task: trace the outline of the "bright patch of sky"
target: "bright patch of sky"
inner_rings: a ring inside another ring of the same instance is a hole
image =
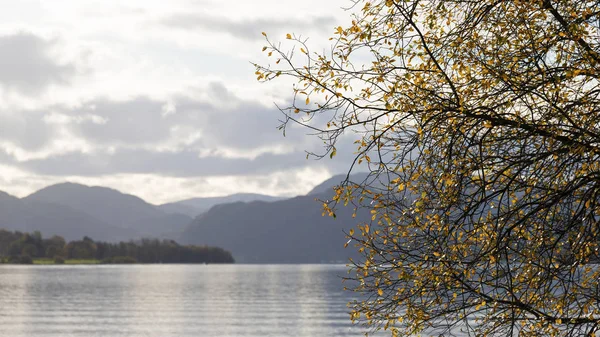
[[[251,62],[266,63],[261,32],[266,31],[271,39],[283,41],[287,32],[309,37],[314,50],[328,49],[335,27],[349,21],[350,13],[341,8],[353,5],[351,0],[305,1],[132,0],[126,1],[59,0],[55,1],[3,1],[0,16],[0,164],[0,190],[19,196],[24,196],[42,187],[64,181],[112,187],[156,203],[174,201],[184,198],[249,192],[288,196],[306,193],[313,186],[334,174],[346,172],[349,156],[319,161],[305,159],[305,150],[318,150],[321,144],[302,129],[292,128],[284,138],[278,128],[280,115],[273,103],[286,103],[291,95],[291,82],[281,81],[271,84],[257,83]]]

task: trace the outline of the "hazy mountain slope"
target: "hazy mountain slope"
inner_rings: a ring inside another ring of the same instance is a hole
[[[0,216],[2,216],[6,211],[11,209],[12,208],[17,208],[21,207],[22,201],[18,198],[11,195],[5,192],[1,191],[0,192]]]
[[[119,192],[113,189],[102,187],[92,187],[71,183],[63,183],[47,187],[32,194],[23,200],[33,202],[46,202],[66,206],[89,215],[95,219],[112,227],[120,228],[135,232],[142,236],[160,236],[175,229],[182,230],[193,218],[180,214],[174,215],[165,213],[154,206],[137,197]]]
[[[334,193],[333,188],[339,184],[346,179],[346,174],[339,174],[341,175],[336,175],[326,180],[312,189],[307,195],[329,194],[330,198]],[[350,181],[357,183],[362,183],[369,175],[369,173],[358,173],[350,175]]]
[[[4,192],[0,192],[0,228],[13,229],[21,229],[20,227],[24,226],[24,216],[26,216],[30,210],[28,209],[23,201],[15,197]]]
[[[38,230],[46,236],[57,235],[63,236],[68,240],[80,239],[84,236],[89,236],[95,239],[111,241],[124,237],[129,238],[135,237],[136,233],[130,230],[113,227],[88,215],[65,206],[50,203],[28,200],[22,200],[0,191],[0,228],[30,232]]]
[[[301,263],[346,262],[349,256],[355,256],[355,250],[351,248],[344,249],[345,237],[343,230],[352,228],[361,220],[368,220],[367,212],[360,213],[355,220],[351,216],[352,208],[340,208],[337,213],[337,218],[322,217],[321,202],[315,201],[315,197],[327,198],[327,195],[311,195],[273,202],[261,202],[239,203],[218,205],[196,218],[184,232],[180,240],[190,244],[215,245],[231,251],[236,261],[244,263]]]
[[[140,219],[133,223],[133,228],[143,228],[144,233],[151,233],[153,237],[169,239],[178,239],[182,232],[189,224],[193,220],[190,216],[178,213],[171,213],[167,214],[162,214],[159,216],[148,218]]]
[[[215,205],[222,204],[240,202],[262,201],[269,202],[281,200],[286,198],[277,197],[266,195],[250,193],[240,193],[221,197],[215,197],[193,198],[165,204],[158,206],[158,208],[164,211],[180,213],[194,217],[206,211]]]
[[[174,203],[169,203],[158,205],[157,204],[156,208],[166,213],[171,214],[183,214],[191,217],[195,217],[203,212],[198,210],[194,207],[181,204],[177,202],[172,202]]]
[[[134,196],[125,194],[113,189],[102,187],[91,187],[83,185],[71,183],[62,183],[47,187],[36,192],[25,198],[24,200],[49,202],[57,204],[65,205],[93,216],[96,218],[119,227],[126,228],[131,227],[133,223],[141,219],[156,217],[163,214],[151,205],[139,198]]]

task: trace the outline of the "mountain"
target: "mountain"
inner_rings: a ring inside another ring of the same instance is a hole
[[[150,236],[155,237],[163,237],[169,233],[180,232],[193,218],[183,214],[169,214],[162,211],[138,197],[122,193],[116,190],[104,187],[93,187],[72,183],[61,183],[44,188],[28,196],[22,200],[29,202],[47,203],[65,206],[87,215],[95,220],[113,227],[127,230],[128,232],[135,233],[134,237]],[[133,237],[120,238],[128,239]]]
[[[158,208],[163,211],[173,213],[179,213],[194,217],[206,211],[212,207],[219,204],[225,204],[239,202],[263,201],[268,202],[283,200],[284,198],[252,193],[240,193],[221,197],[208,197],[188,199],[176,202],[159,205]]]
[[[213,207],[205,213],[197,217],[183,233],[180,240],[189,244],[218,246],[231,251],[237,262],[248,263],[312,263],[347,262],[349,257],[357,257],[355,249],[351,247],[344,249],[346,240],[344,232],[354,227],[358,222],[371,220],[367,210],[359,210],[356,219],[352,217],[352,207],[340,207],[336,212],[336,218],[322,215],[321,203],[314,199],[326,199],[331,193],[324,193],[297,197],[273,202],[256,201],[247,203],[220,204]]]
[[[333,189],[346,179],[347,175],[345,174],[339,174],[341,175],[336,175],[326,180],[312,189],[307,195],[312,195],[329,194],[330,198],[334,193]],[[357,183],[361,183],[369,177],[369,173],[356,173],[351,175],[349,179],[352,182]]]
[[[183,214],[193,218],[203,212],[194,207],[182,204],[178,202],[172,202],[174,203],[169,203],[158,205],[157,204],[156,208],[166,213],[171,214]]]
[[[340,175],[323,182],[307,195],[286,199],[257,194],[239,194],[223,197],[187,199],[176,203],[154,206],[137,197],[104,187],[93,187],[71,183],[63,183],[44,188],[22,199],[0,192],[0,228],[32,232],[39,229],[45,236],[60,235],[69,240],[80,239],[85,236],[104,241],[123,241],[145,237],[172,238],[184,243],[202,245],[218,246],[231,251],[237,261],[249,263],[299,263],[344,262],[355,252],[352,248],[344,249],[345,237],[344,233],[358,223],[371,220],[367,211],[359,212],[356,219],[352,218],[352,208],[340,207],[336,212],[337,218],[322,216],[321,200],[329,199],[333,194],[332,187],[342,181],[346,176]],[[352,176],[351,180],[361,182],[367,174]],[[190,214],[202,214],[193,220]]]
[[[15,207],[20,203],[20,199],[0,190],[0,210],[10,209]],[[0,212],[0,214],[4,214],[4,212]]]
[[[19,199],[4,192],[0,192],[0,228],[30,232],[38,230],[45,236],[62,235],[68,240],[80,239],[86,235],[98,240],[113,241],[123,237],[131,237],[136,234],[132,231],[115,227],[66,206],[38,201]]]
[[[77,210],[84,212],[96,218],[123,228],[132,227],[132,224],[142,219],[156,217],[164,214],[141,199],[131,195],[124,194],[116,190],[104,187],[93,187],[72,183],[61,183],[44,188],[24,198],[24,200],[48,202],[58,204],[65,205]]]

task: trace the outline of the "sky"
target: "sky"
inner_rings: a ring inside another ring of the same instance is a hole
[[[284,41],[287,32],[308,37],[312,50],[328,50],[335,28],[350,20],[350,14],[342,8],[351,5],[351,0],[252,0],[219,1],[215,0],[105,0],[3,1],[0,17],[0,190],[21,198],[45,186],[66,181],[111,187],[157,204],[193,197],[216,196],[245,192],[290,196],[307,193],[312,187],[335,174],[346,173],[351,155],[339,155],[332,160],[306,159],[305,151],[320,151],[323,143],[300,127],[287,130],[285,138],[277,128],[281,115],[274,105],[290,103],[293,82],[285,80],[264,84],[257,82],[251,62],[266,64],[268,60],[261,50],[264,44],[263,31],[274,41]]]

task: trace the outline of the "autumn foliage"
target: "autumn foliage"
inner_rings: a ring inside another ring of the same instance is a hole
[[[357,0],[352,8],[352,24],[334,29],[330,53],[313,53],[303,37],[287,34],[296,47],[284,48],[267,37],[265,51],[272,59],[271,65],[256,65],[258,80],[269,81],[281,76],[294,79],[293,102],[280,110],[287,116],[284,123],[297,122],[313,129],[326,143],[326,153],[333,157],[341,137],[353,137],[356,142],[356,165],[373,173],[366,181],[342,184],[327,209],[332,215],[341,203],[371,208],[373,220],[348,233],[365,258],[352,264],[351,279],[357,280],[355,291],[365,293],[364,300],[352,303],[352,319],[398,335],[421,333],[428,335],[466,334],[470,335],[575,336],[596,334],[600,328],[600,269],[593,263],[598,261],[600,200],[600,2],[578,0],[479,1]],[[329,117],[322,125],[307,121],[317,115]]]

